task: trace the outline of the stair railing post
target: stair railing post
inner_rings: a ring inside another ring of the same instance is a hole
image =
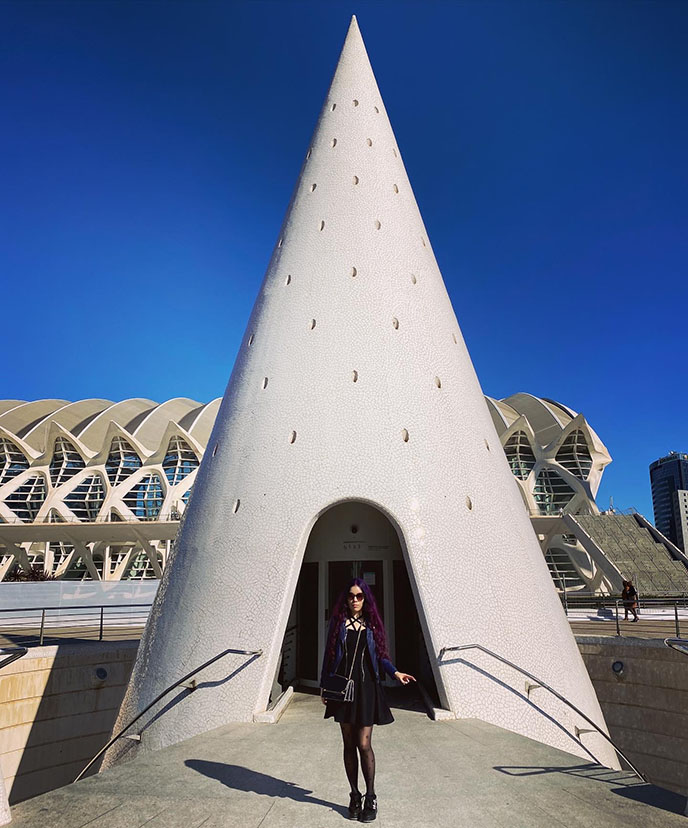
[[[99,637],[99,641],[103,641],[104,623],[104,606],[100,606],[100,624]]]
[[[675,625],[676,637],[680,639],[680,629],[678,609],[678,603],[675,599],[674,604]]]
[[[621,635],[619,620],[619,611],[618,600],[615,600],[615,613],[616,627],[616,631],[617,637]]]
[[[46,611],[44,608],[42,611],[40,631],[39,638],[39,645],[43,646],[44,635],[45,621]]]

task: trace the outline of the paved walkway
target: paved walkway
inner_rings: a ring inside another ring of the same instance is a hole
[[[342,764],[338,726],[322,719],[323,710],[319,698],[298,693],[278,724],[231,724],[13,807],[13,828],[189,828],[295,828],[325,828],[344,825],[348,790]],[[423,828],[592,828],[686,828],[685,798],[640,782],[632,775],[609,770],[476,720],[433,722],[420,712],[394,709],[396,724],[375,729],[373,741],[377,757],[378,825]]]

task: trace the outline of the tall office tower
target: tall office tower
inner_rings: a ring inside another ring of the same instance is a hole
[[[677,535],[676,545],[685,552],[688,546],[688,490],[684,489],[674,491],[672,500],[674,512]]]
[[[687,552],[688,518],[688,454],[671,451],[668,455],[653,462],[649,467],[655,523],[657,529],[681,549]]]

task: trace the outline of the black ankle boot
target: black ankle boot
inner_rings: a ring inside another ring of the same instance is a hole
[[[362,796],[360,792],[356,791],[357,792],[351,792],[348,810],[348,819],[353,820],[358,820],[360,817],[362,806]]]
[[[366,794],[364,798],[364,806],[359,817],[358,818],[360,822],[371,822],[375,820],[377,815],[377,799],[375,794]]]

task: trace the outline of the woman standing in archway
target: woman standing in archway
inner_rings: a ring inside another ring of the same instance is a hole
[[[413,676],[398,671],[388,658],[385,630],[373,594],[363,579],[353,578],[340,595],[332,612],[324,656],[320,683],[322,699],[326,705],[325,718],[333,717],[340,725],[343,740],[344,766],[351,789],[348,817],[364,822],[374,821],[377,814],[377,801],[374,784],[375,776],[375,756],[371,745],[373,725],[391,724],[394,720],[385,698],[379,675],[380,668],[403,684],[416,680]],[[358,789],[358,763],[359,755],[366,787],[365,800]]]

